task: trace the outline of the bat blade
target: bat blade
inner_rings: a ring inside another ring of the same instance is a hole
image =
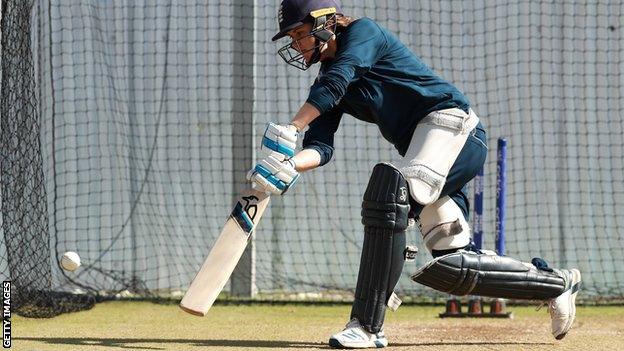
[[[230,214],[220,234],[203,264],[180,303],[180,308],[191,314],[204,317],[226,284],[242,255],[252,233],[263,214],[270,200],[268,194],[250,189],[245,191],[238,197],[236,205]]]

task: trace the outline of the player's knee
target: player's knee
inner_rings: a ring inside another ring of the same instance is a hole
[[[470,244],[470,231],[469,226],[463,215],[462,211],[450,197],[445,196],[433,203],[424,207],[420,214],[419,221],[424,244],[431,253],[435,257],[454,252],[460,249],[465,248]]]
[[[362,208],[362,223],[366,226],[381,228],[391,229],[395,232],[406,230],[408,225],[409,201],[409,194],[407,182],[403,176],[396,168],[389,164],[385,163],[380,163],[375,166],[372,173],[363,199]]]

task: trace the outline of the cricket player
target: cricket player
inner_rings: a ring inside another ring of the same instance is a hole
[[[291,41],[277,52],[288,64],[304,70],[320,62],[320,70],[305,102],[288,125],[269,124],[262,139],[262,147],[272,152],[251,170],[247,177],[259,188],[274,194],[283,194],[298,180],[299,173],[328,164],[334,153],[334,135],[344,114],[378,126],[383,137],[395,146],[402,158],[397,164],[379,163],[373,168],[363,199],[361,212],[364,234],[360,265],[350,319],[344,330],[330,337],[328,345],[338,348],[368,348],[385,347],[388,343],[382,329],[387,304],[397,304],[393,292],[403,269],[408,219],[413,218],[418,221],[424,244],[434,258],[412,276],[412,280],[443,292],[504,298],[548,301],[553,336],[562,339],[570,329],[575,317],[575,300],[582,277],[577,269],[552,269],[539,257],[528,263],[476,249],[471,245],[470,229],[467,222],[469,206],[465,186],[484,164],[487,150],[485,129],[466,96],[453,85],[439,77],[389,31],[369,18],[353,19],[343,14],[337,0],[282,0],[278,15],[279,30],[272,41],[288,36]],[[300,151],[296,152],[297,139],[307,126]]]

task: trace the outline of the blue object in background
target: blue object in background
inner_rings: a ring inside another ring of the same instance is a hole
[[[474,182],[474,206],[473,229],[474,231],[473,240],[475,247],[479,250],[483,248],[483,200],[484,178],[484,171],[482,167],[476,176],[475,175]]]
[[[498,255],[505,255],[505,230],[504,226],[505,210],[505,189],[506,153],[507,140],[503,138],[499,138],[497,148],[497,173],[496,196],[496,225],[495,248]]]

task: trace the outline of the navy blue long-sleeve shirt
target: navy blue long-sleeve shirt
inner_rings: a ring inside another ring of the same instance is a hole
[[[337,51],[333,60],[322,62],[317,79],[311,87],[307,101],[320,111],[321,115],[310,124],[310,128],[306,131],[303,143],[304,148],[317,150],[321,155],[321,166],[330,161],[333,154],[334,135],[344,112],[358,119],[377,125],[385,139],[392,143],[401,155],[405,154],[417,123],[430,112],[455,107],[468,111],[469,101],[458,89],[438,76],[390,32],[369,18],[362,18],[355,21],[337,35]]]

